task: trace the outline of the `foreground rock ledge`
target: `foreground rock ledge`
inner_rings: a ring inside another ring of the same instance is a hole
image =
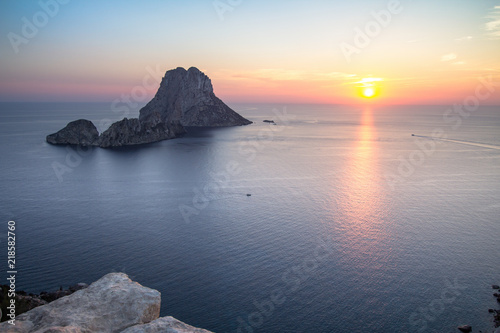
[[[56,300],[46,305],[40,306],[17,317],[14,326],[6,322],[0,323],[0,332],[25,333],[77,333],[116,332],[135,333],[146,332],[151,333],[158,332],[181,333],[212,333],[208,331],[190,326],[171,317],[159,318],[161,298],[160,292],[143,286],[129,279],[128,275],[121,273],[111,273],[94,282],[87,288]]]

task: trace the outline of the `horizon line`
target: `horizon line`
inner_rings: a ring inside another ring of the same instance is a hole
[[[398,102],[390,103],[379,103],[371,102],[373,103],[365,102],[354,103],[316,102],[295,102],[273,101],[261,101],[257,102],[251,101],[227,102],[222,101],[226,104],[256,104],[263,105],[267,104],[306,105],[332,105],[355,106],[449,106],[457,103],[458,102],[440,103],[396,103]],[[110,104],[114,101],[78,101],[80,100],[72,101],[30,101],[12,100],[10,101],[0,101],[0,103],[10,103],[41,104],[61,104],[65,103],[94,104]],[[485,103],[478,106],[485,106],[500,107],[500,104],[491,104]],[[142,106],[144,106],[148,103],[146,103]]]

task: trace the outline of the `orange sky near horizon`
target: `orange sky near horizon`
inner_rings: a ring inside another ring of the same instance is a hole
[[[357,77],[326,80],[317,80],[314,76],[297,79],[269,79],[238,78],[213,75],[205,71],[212,81],[216,95],[225,101],[233,103],[243,102],[286,103],[348,104],[366,103],[373,104],[448,104],[459,103],[470,95],[474,95],[477,88],[482,85],[480,78],[486,81],[492,81],[495,88],[490,97],[481,103],[488,105],[500,105],[500,78],[491,74],[486,74],[462,80],[437,80],[431,83],[419,84],[418,79],[414,82],[408,81],[385,79],[380,82],[375,82],[376,95],[368,100],[360,95],[360,90],[364,86],[355,82],[361,78]],[[135,85],[132,78],[127,82],[102,83],[70,82],[43,82],[11,82],[7,85],[0,83],[0,90],[21,100],[28,92],[32,97],[31,101],[54,101],[53,96],[58,96],[60,101],[86,101],[90,95],[96,101],[109,101],[124,95],[130,95],[136,86],[143,87],[139,79]],[[157,85],[155,89],[145,89],[148,95],[136,97],[134,101],[146,103],[156,94]]]
[[[236,80],[229,78],[216,78],[214,85],[217,94],[227,100],[235,102],[241,101],[280,102],[290,101],[294,103],[355,104],[359,103],[378,104],[447,104],[460,103],[470,95],[474,95],[479,86],[483,86],[480,80],[491,81],[496,87],[487,100],[483,100],[481,104],[492,105],[500,105],[500,76],[488,73],[484,73],[475,77],[460,80],[452,78],[437,78],[428,82],[386,78],[382,81],[372,83],[376,93],[374,97],[368,100],[362,96],[360,92],[363,88],[362,84],[356,83],[363,78],[357,77],[332,80],[332,81],[310,79],[272,80],[266,81],[250,80]],[[242,90],[246,94],[241,94]]]

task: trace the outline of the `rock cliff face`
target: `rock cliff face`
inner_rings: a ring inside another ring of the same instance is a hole
[[[212,333],[205,330],[194,328],[171,317],[159,318],[161,297],[158,291],[143,286],[130,280],[127,275],[120,273],[111,273],[90,285],[88,288],[77,291],[70,295],[58,299],[48,304],[37,307],[15,318],[15,326],[7,322],[0,323],[0,332],[25,333],[63,332],[70,333],[122,332],[131,333],[154,332],[189,333]]]
[[[99,136],[94,124],[88,120],[78,120],[70,123],[64,128],[58,132],[47,136],[46,141],[52,144],[69,144],[87,146],[99,146],[103,148],[150,143],[174,138],[185,133],[184,126],[205,127],[217,127],[247,125],[253,123],[235,112],[215,96],[210,79],[196,68],[192,67],[186,71],[183,67],[167,71],[154,98],[144,107],[140,111],[140,118],[124,119],[113,124]]]
[[[99,146],[104,148],[111,147],[133,145],[155,142],[174,138],[185,133],[185,129],[181,126],[179,122],[161,122],[158,114],[153,114],[147,121],[141,121],[136,118],[129,119],[125,118],[122,120],[111,125],[109,129],[102,133],[99,139]]]
[[[69,123],[67,126],[56,133],[47,136],[46,141],[52,144],[69,144],[87,146],[93,146],[98,145],[99,139],[99,134],[96,128],[92,122],[84,119],[80,119]]]
[[[163,79],[155,96],[145,107],[140,110],[140,120],[148,118],[152,113],[159,112],[163,121],[180,121],[181,125],[186,126],[209,127],[232,126],[247,125],[253,123],[244,118],[230,108],[215,96],[211,80],[203,73],[193,66],[186,71],[183,67],[168,71]]]

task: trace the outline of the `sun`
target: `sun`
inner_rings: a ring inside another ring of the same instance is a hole
[[[367,98],[371,98],[375,96],[375,90],[371,87],[367,87],[362,90],[363,97]]]
[[[371,99],[378,98],[381,92],[381,83],[385,79],[376,77],[364,77],[360,81],[354,82],[357,86],[357,95],[362,98],[367,99]]]

